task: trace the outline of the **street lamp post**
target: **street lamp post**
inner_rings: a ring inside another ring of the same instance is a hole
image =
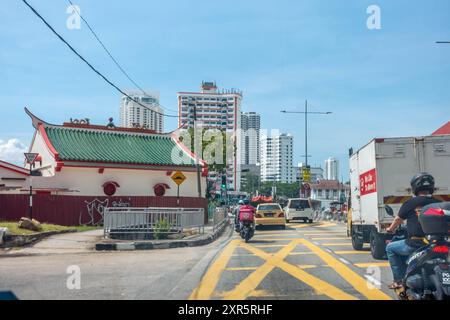
[[[304,114],[305,128],[305,156],[304,154],[305,160],[305,168],[308,169],[308,156],[309,158],[308,151],[308,114],[312,114],[327,115],[331,114],[333,112],[314,112],[308,111],[308,102],[309,101],[305,100],[305,107],[304,111],[291,111],[281,110],[282,113],[291,114]]]

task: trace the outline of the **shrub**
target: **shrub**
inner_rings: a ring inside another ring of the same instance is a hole
[[[154,238],[160,240],[158,239],[163,239],[167,238],[168,233],[166,232],[170,231],[170,223],[164,219],[161,219],[155,223],[154,232]]]

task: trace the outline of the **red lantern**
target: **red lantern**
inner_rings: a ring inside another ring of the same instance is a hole
[[[158,196],[164,196],[166,191],[166,189],[167,189],[171,188],[166,184],[162,183],[158,183],[160,184],[157,184],[153,187],[155,195]]]
[[[102,187],[103,187],[103,192],[104,190],[105,195],[109,196],[113,196],[116,192],[118,187],[120,187],[118,183],[113,181],[109,181],[105,183],[104,183]]]

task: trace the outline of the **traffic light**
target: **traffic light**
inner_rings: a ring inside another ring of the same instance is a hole
[[[221,186],[222,189],[226,189],[227,185],[227,177],[226,175],[222,175],[222,179]]]

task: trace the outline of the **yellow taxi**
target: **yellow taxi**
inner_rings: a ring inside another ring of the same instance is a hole
[[[280,226],[285,230],[286,223],[284,212],[280,205],[276,203],[264,203],[257,206],[255,218],[255,226],[266,225]]]

